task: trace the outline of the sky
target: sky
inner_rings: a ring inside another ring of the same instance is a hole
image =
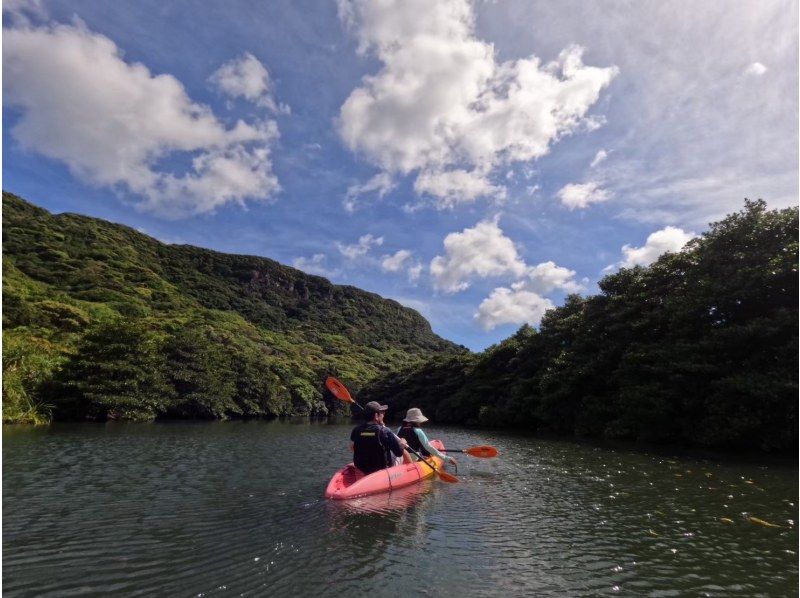
[[[226,252],[268,257],[340,284],[353,285],[396,300],[423,313],[437,334],[477,351],[500,341],[526,323],[534,325],[570,293],[594,294],[602,277],[622,267],[651,264],[662,253],[676,250],[749,199],[763,198],[774,209],[798,204],[798,4],[784,1],[658,0],[604,2],[509,0],[470,2],[465,0],[203,1],[4,0],[3,5],[3,187],[53,212],[77,212],[125,224],[167,243],[196,245]]]

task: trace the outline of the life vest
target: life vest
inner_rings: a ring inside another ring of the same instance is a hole
[[[381,426],[373,423],[366,423],[361,425],[353,431],[354,453],[354,465],[365,474],[369,474],[389,466],[387,455],[388,447],[384,446],[381,440]]]
[[[424,457],[430,456],[430,454],[423,446],[412,424],[403,424],[403,425],[398,432],[398,437],[405,439],[408,443],[408,445],[419,453]]]

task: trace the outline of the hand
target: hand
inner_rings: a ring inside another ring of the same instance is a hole
[[[407,440],[403,438],[399,438],[400,443],[403,448],[408,448],[409,445],[408,444]]]
[[[457,465],[457,462],[455,458],[451,456],[448,456],[448,459],[451,464],[456,465]]]

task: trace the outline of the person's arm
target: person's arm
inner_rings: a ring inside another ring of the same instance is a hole
[[[411,463],[413,462],[408,452],[401,443],[401,439],[388,428],[384,428],[389,447],[393,454],[398,457],[402,456],[404,464]]]
[[[442,453],[430,444],[426,434],[421,428],[417,427],[415,431],[424,449],[432,455],[438,457],[444,461],[448,461],[451,463],[456,464],[455,458]]]

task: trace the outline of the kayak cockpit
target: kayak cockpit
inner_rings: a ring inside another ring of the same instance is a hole
[[[425,462],[414,462],[394,466],[365,475],[351,463],[340,470],[331,478],[325,493],[326,498],[337,500],[346,500],[386,492],[408,486],[430,477],[434,474],[433,468]],[[442,460],[436,457],[429,457],[428,462],[438,469],[442,467]],[[440,451],[444,449],[443,443],[434,439],[431,444]]]

